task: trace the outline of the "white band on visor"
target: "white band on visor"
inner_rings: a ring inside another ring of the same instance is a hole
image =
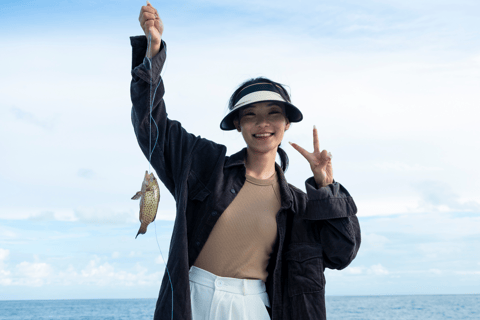
[[[246,95],[239,100],[232,109],[231,112],[245,105],[259,101],[269,101],[269,100],[285,102],[285,101],[281,96],[281,95],[275,92],[269,91],[256,91]]]

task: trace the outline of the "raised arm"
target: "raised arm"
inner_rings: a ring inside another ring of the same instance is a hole
[[[163,98],[165,91],[161,74],[166,58],[166,43],[161,40],[163,25],[155,9],[150,4],[142,7],[139,20],[146,36],[131,37],[132,53],[132,65],[131,98],[133,105],[131,114],[133,127],[139,144],[144,155],[149,159],[151,151],[151,164],[166,187],[177,198],[177,188],[186,178],[192,159],[206,163],[204,170],[209,170],[208,164],[214,162],[214,158],[219,157],[222,146],[196,136],[187,132],[178,121],[168,119]],[[149,35],[151,38],[151,59],[148,58],[147,47]]]

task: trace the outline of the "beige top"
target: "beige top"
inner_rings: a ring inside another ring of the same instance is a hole
[[[199,255],[194,265],[218,276],[245,279],[262,279],[265,283],[268,275],[267,267],[277,236],[277,230],[276,215],[281,208],[280,191],[276,173],[267,180],[259,180],[247,175],[245,183],[235,198],[225,211],[221,214]]]

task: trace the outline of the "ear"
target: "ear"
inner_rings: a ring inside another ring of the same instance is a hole
[[[287,118],[287,123],[285,127],[285,131],[287,131],[288,130],[290,126],[290,123]]]
[[[236,127],[237,131],[240,132],[241,132],[241,128],[239,124],[239,121],[238,120],[234,120],[233,122],[235,127]]]

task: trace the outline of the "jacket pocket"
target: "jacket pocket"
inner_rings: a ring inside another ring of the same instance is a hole
[[[204,201],[206,197],[210,194],[210,190],[206,187],[193,171],[190,171],[189,176],[187,181],[188,187],[188,198],[191,200]]]
[[[308,243],[295,243],[289,245],[288,250],[285,254],[285,258],[287,262],[288,272],[288,293],[290,297],[300,294],[307,293],[320,292],[324,290],[325,284],[325,280],[323,270],[322,247],[320,244]]]

